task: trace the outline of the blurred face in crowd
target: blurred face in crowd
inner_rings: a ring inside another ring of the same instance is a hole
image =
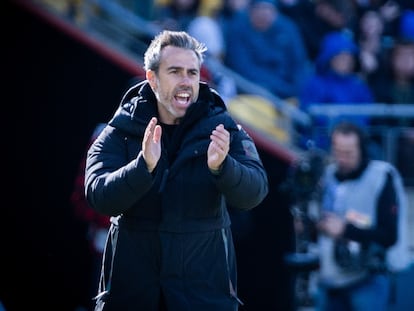
[[[265,31],[270,28],[276,18],[277,14],[275,6],[273,4],[266,2],[258,2],[251,5],[250,12],[250,20],[254,28],[259,31]]]
[[[352,73],[354,69],[354,66],[355,62],[353,54],[352,54],[348,52],[342,52],[332,58],[331,63],[331,68],[337,73],[341,75],[346,75]]]
[[[161,52],[161,60],[157,72],[150,70],[147,71],[147,78],[157,98],[160,121],[166,124],[177,124],[185,114],[189,106],[197,100],[199,92],[200,72],[200,62],[196,54],[193,50],[181,48],[173,46],[166,46]]]
[[[373,10],[374,11],[368,11],[361,17],[360,24],[360,30],[364,37],[377,37],[381,35],[383,33],[384,25],[379,13],[378,12]]]
[[[408,80],[414,77],[414,44],[400,44],[395,47],[392,56],[392,65],[395,77],[402,80]]]
[[[362,156],[359,144],[359,137],[354,133],[346,133],[335,132],[332,136],[332,155],[335,162],[338,168],[338,172],[345,174],[350,173],[354,171],[358,168],[361,161]]]

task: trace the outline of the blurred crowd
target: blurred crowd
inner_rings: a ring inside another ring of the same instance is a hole
[[[144,21],[149,29],[185,30],[208,46],[208,56],[216,59],[228,68],[252,82],[263,87],[278,97],[306,112],[311,104],[370,104],[374,103],[401,104],[414,103],[414,2],[407,0],[216,0],[148,0],[144,1],[124,0],[68,0],[56,1],[42,0],[59,8],[80,23],[85,23],[85,4],[101,7],[114,4]],[[225,99],[230,99],[243,92],[229,76],[205,68],[203,78],[219,91]],[[414,116],[407,115],[396,118],[358,116],[353,119],[364,125],[413,126]],[[317,117],[313,126],[330,127],[335,120]],[[302,129],[303,139],[297,142],[302,145],[312,133],[307,129]],[[153,36],[143,31],[138,35],[144,42]],[[317,143],[322,148],[326,148],[322,137]],[[98,8],[94,14],[99,14]]]

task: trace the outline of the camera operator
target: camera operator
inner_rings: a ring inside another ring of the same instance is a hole
[[[392,164],[382,161],[369,159],[367,149],[368,142],[361,129],[351,123],[340,123],[332,130],[331,143],[332,162],[326,166],[321,182],[322,194],[320,217],[316,224],[320,263],[319,274],[319,288],[317,298],[317,310],[366,310],[366,306],[375,311],[388,310],[391,291],[391,282],[387,258],[389,250],[396,243],[400,233],[399,213],[405,208],[406,200],[400,175]]]

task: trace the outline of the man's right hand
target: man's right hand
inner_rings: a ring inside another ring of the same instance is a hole
[[[336,239],[342,236],[345,230],[346,222],[341,218],[335,214],[330,212],[326,212],[318,223],[317,226],[318,229],[329,236]]]
[[[161,154],[161,141],[162,129],[160,125],[157,125],[157,118],[153,117],[148,124],[146,129],[142,143],[142,147],[143,157],[147,165],[148,171],[151,173],[155,168],[160,158]]]

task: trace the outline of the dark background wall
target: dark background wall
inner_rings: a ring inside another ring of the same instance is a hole
[[[85,235],[86,226],[75,217],[69,200],[79,163],[83,156],[91,133],[97,123],[108,121],[134,76],[132,72],[124,69],[81,42],[10,0],[2,1],[0,11],[1,16],[2,64],[1,68],[2,84],[3,172],[3,212],[1,216],[0,281],[0,299],[8,311],[23,310],[28,303],[32,309],[70,311],[87,300],[88,273],[90,269]],[[290,277],[282,262],[283,253],[292,246],[292,231],[287,199],[279,191],[279,184],[285,179],[287,164],[269,154],[261,151],[269,176],[271,192],[263,204],[246,216],[234,215],[239,264],[240,297],[247,303],[243,310],[289,310],[291,306],[291,290]]]
[[[0,297],[8,310],[23,310],[26,302],[45,310],[73,310],[86,293],[88,266],[85,226],[74,217],[69,199],[77,169],[90,135],[98,122],[107,121],[117,105],[132,75],[116,66],[86,46],[66,35],[62,31],[10,1],[1,3],[2,76],[3,106],[2,121],[3,137],[13,137],[8,144],[4,143],[2,150],[7,159],[4,163],[4,168],[10,176],[3,181],[7,184],[3,197],[7,204],[2,204],[6,211],[2,216],[2,239],[5,243],[1,246]]]

